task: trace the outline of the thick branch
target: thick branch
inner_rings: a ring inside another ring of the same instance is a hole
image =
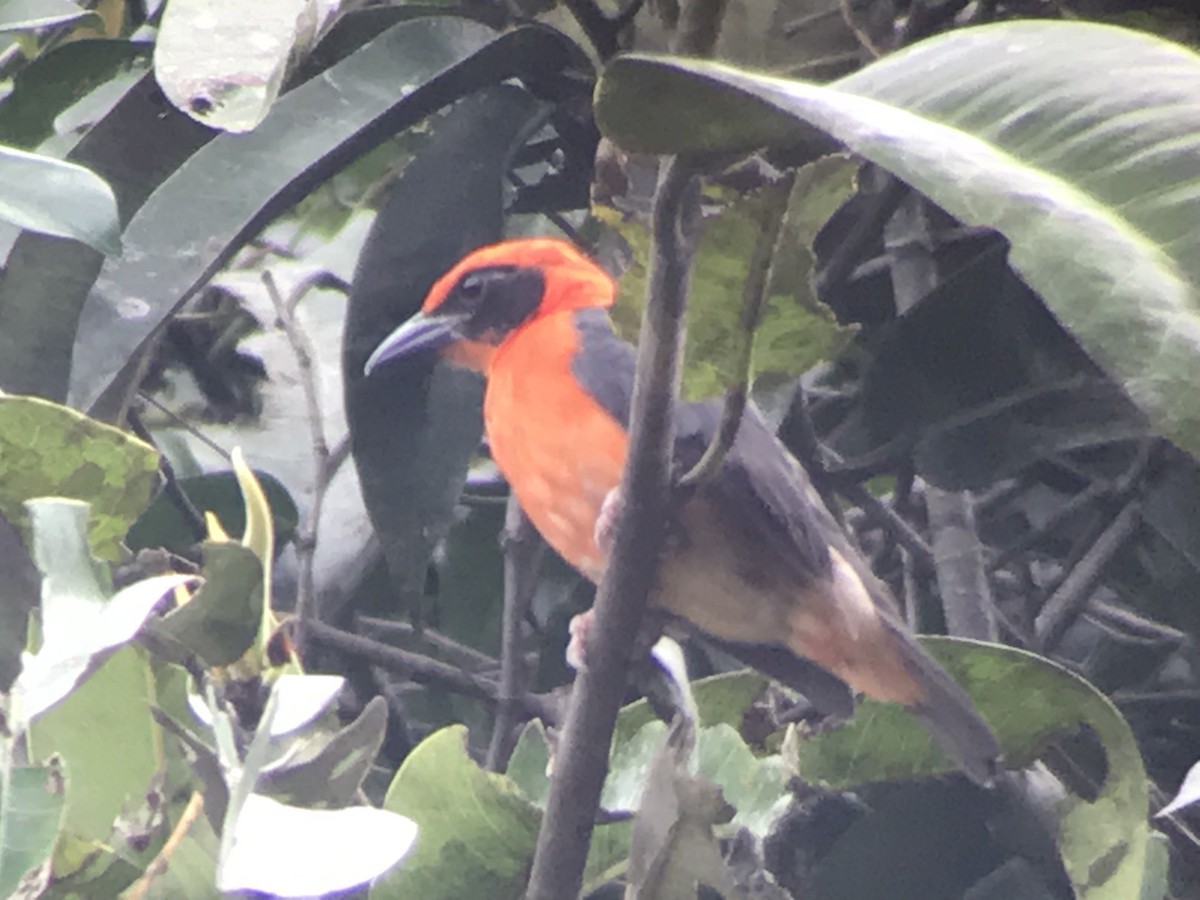
[[[945,612],[948,635],[992,641],[998,640],[998,631],[987,573],[984,550],[978,533],[973,499],[967,491],[945,491],[928,484],[925,493],[937,580]]]
[[[669,477],[675,395],[681,350],[691,242],[681,222],[694,220],[698,202],[690,172],[678,158],[669,163],[660,185],[654,212],[655,251],[651,263],[648,300],[642,326],[631,415],[630,449],[621,487],[624,505],[608,565],[597,596],[586,666],[576,679],[555,762],[555,768],[530,879],[527,900],[561,900],[577,897],[605,774],[613,728],[626,687],[633,648],[656,575],[670,497]]]

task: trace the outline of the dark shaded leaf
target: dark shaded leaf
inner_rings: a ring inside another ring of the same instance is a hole
[[[18,72],[14,79],[13,90],[0,104],[0,140],[18,147],[32,149],[53,135],[56,117],[92,90],[107,82],[135,62],[149,57],[148,45],[121,40],[97,39],[71,42],[39,56]]]
[[[1072,883],[1088,897],[1120,900],[1137,895],[1141,889],[1149,830],[1147,824],[1148,784],[1140,752],[1128,724],[1106,697],[1078,676],[1037,655],[1012,648],[945,638],[922,638],[923,643],[969,693],[973,702],[995,731],[1004,749],[1006,765],[1016,768],[1030,764],[1062,733],[1084,723],[1096,734],[1107,757],[1107,775],[1092,803],[1071,796],[1060,809],[1063,861]],[[866,781],[886,781],[950,771],[950,766],[915,719],[900,707],[864,700],[850,724],[800,743],[797,766],[805,778],[838,788]]]
[[[1028,391],[984,406],[930,427],[919,436],[915,457],[918,474],[946,490],[979,490],[1017,473],[1038,460],[1064,452],[1149,436],[1150,425],[1114,382],[1100,378],[1083,378]]]
[[[171,641],[197,656],[209,667],[227,666],[239,659],[254,642],[262,621],[263,589],[261,563],[254,552],[238,543],[209,541],[204,544],[203,584],[190,600],[160,620],[151,623],[150,628],[155,635]]]
[[[308,193],[311,188],[387,138],[476,87],[527,72],[560,68],[569,53],[569,43],[555,32],[529,27],[499,36],[479,24],[446,16],[399,24],[342,62],[282,97],[259,127],[247,135],[222,135],[180,169],[149,200],[125,229],[125,254],[108,262],[84,308],[74,359],[70,395],[75,406],[100,409],[107,418],[122,410],[138,367],[138,353],[180,305],[190,298],[262,226]]]
[[[7,694],[21,669],[21,654],[26,645],[29,616],[38,603],[40,590],[40,575],[21,539],[20,533],[4,515],[0,513],[0,613],[0,694]]]
[[[398,361],[365,379],[362,368],[373,349],[388,333],[417,310],[433,281],[468,251],[503,235],[503,178],[510,156],[543,110],[529,94],[513,86],[499,86],[462,100],[434,127],[425,148],[406,167],[377,218],[358,261],[343,342],[343,374],[347,414],[363,496],[402,603],[410,610],[419,601],[430,551],[447,530],[470,460],[480,442],[482,383],[477,376],[442,365],[430,356]]]
[[[0,287],[0,386],[11,392],[33,394],[62,402],[66,398],[71,359],[81,308],[104,260],[98,252],[77,242],[26,231],[20,234],[12,248]],[[212,134],[168,105],[151,75],[142,78],[101,122],[94,126],[67,157],[108,180],[116,195],[123,222],[127,220],[156,186]]]
[[[197,542],[187,520],[167,495],[161,492],[128,531],[125,542],[132,551],[153,547],[162,547],[176,553],[184,553]],[[230,534],[240,535],[245,527],[245,507],[235,475],[231,472],[217,472],[178,479],[178,484],[199,512],[214,512]],[[255,473],[269,501],[275,533],[276,553],[294,536],[299,517],[298,509],[286,487],[271,474],[255,469]]]

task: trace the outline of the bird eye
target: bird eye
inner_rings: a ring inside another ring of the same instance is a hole
[[[465,298],[470,299],[478,299],[482,294],[486,278],[478,273],[472,273],[465,276],[459,284],[458,292]]]

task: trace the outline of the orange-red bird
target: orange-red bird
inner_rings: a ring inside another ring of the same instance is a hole
[[[919,645],[897,615],[890,598],[822,504],[801,467],[752,410],[745,415],[736,440],[718,474],[683,502],[661,568],[654,602],[720,640],[767,651],[765,658],[800,655],[868,696],[905,705],[919,715],[945,750],[976,780],[987,783],[996,771],[999,746],[962,691]],[[613,333],[607,311],[615,301],[615,283],[601,268],[565,241],[535,238],[506,241],[471,252],[434,284],[419,313],[387,337],[367,361],[366,371],[409,353],[436,348],[448,361],[481,372],[487,379],[484,407],[486,434],[493,456],[525,511],[547,542],[594,583],[603,573],[606,557],[596,538],[605,499],[619,486],[627,451],[627,428],[635,367],[634,349]],[[685,471],[699,458],[720,421],[720,403],[679,403],[675,443],[678,468]]]

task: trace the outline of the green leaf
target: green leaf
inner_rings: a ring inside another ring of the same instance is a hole
[[[313,810],[287,805],[258,794],[249,794],[233,824],[235,839],[218,869],[217,887],[222,891],[260,891],[277,897],[304,897],[321,896],[359,886],[404,858],[418,837],[414,822],[393,812],[361,806],[337,810]]]
[[[6,0],[0,7],[0,32],[27,31],[77,22],[89,18],[99,20],[95,12],[83,9],[69,0]]]
[[[0,140],[11,145],[31,150],[56,134],[56,118],[93,90],[109,82],[146,58],[148,51],[146,44],[123,40],[91,39],[66,43],[40,55],[15,74],[12,93],[0,101]]]
[[[1031,764],[1053,740],[1083,724],[1095,731],[1107,757],[1107,777],[1093,803],[1072,798],[1062,812],[1060,845],[1066,869],[1081,896],[1093,900],[1120,900],[1137,896],[1141,888],[1148,836],[1148,782],[1138,746],[1126,721],[1103,694],[1068,670],[1034,654],[1012,648],[944,638],[922,638],[923,644],[967,691],[978,710],[992,726],[1003,746],[1006,764],[1015,768]],[[900,706],[864,700],[850,724],[800,743],[796,768],[803,779],[845,789],[864,782],[903,779],[951,771],[952,767],[916,720]]]
[[[328,4],[320,6],[307,0],[264,0],[248,5],[222,3],[211,0],[171,0],[162,16],[155,48],[155,73],[165,95],[176,107],[213,128],[235,132],[248,132],[260,123],[276,99],[293,56],[301,56],[316,33],[316,9],[331,9]]]
[[[748,828],[760,838],[765,837],[771,827],[791,802],[792,796],[785,788],[788,777],[779,755],[757,758],[735,729],[726,723],[700,730],[697,743],[697,767],[699,772],[721,787],[724,798],[738,811],[732,823]]]
[[[523,895],[527,871],[534,849],[541,816],[537,808],[523,797],[508,778],[480,769],[466,752],[466,727],[453,726],[437,731],[420,743],[404,761],[389,789],[383,806],[416,821],[420,837],[415,850],[402,866],[388,873],[372,886],[371,898],[424,898],[430,900],[452,900],[476,895],[485,884],[487,896],[496,900],[516,900]]]
[[[26,872],[48,861],[59,831],[64,805],[62,774],[58,767],[28,766],[14,767],[5,762],[0,768],[0,895],[12,897]]]
[[[265,766],[258,780],[257,789],[260,793],[300,806],[346,806],[353,801],[383,742],[387,721],[387,705],[383,698],[377,696],[370,701],[355,721],[332,734],[322,733],[312,736],[300,736],[288,744],[288,757],[281,764]]]
[[[1095,359],[1102,364],[1168,436],[1193,452],[1200,451],[1200,401],[1194,387],[1200,380],[1200,230],[1200,108],[1194,102],[1200,87],[1200,57],[1185,48],[1141,33],[1081,22],[1020,21],[956,30],[895,53],[827,87],[760,76],[711,63],[629,56],[611,62],[597,91],[597,115],[603,130],[626,149],[654,152],[724,151],[796,144],[821,128],[867,159],[891,171],[968,225],[995,227],[1010,240],[1010,263]]]
[[[745,670],[709,676],[693,682],[692,687],[701,726],[705,727],[726,724],[738,729],[748,707],[764,690],[768,682],[766,677],[754,671]],[[614,732],[614,742],[619,744],[630,739],[649,722],[659,720],[644,698],[621,709]]]
[[[22,228],[45,234],[78,240],[105,254],[117,254],[120,249],[120,226],[115,195],[105,180],[82,166],[10,147],[0,146],[0,219]]]
[[[103,573],[89,554],[86,529],[88,511],[86,504],[71,500],[43,499],[28,502],[33,542],[33,557],[43,577],[41,600],[41,646],[37,653],[27,658],[13,689],[14,713],[9,725],[19,734],[29,722],[65,698],[116,649],[131,640],[166,593],[194,579],[188,575],[164,575],[136,582],[109,598],[102,584]]]
[[[0,396],[0,513],[15,522],[23,521],[22,503],[32,498],[53,495],[86,501],[91,507],[90,534],[93,550],[103,558],[115,558],[120,540],[147,504],[157,479],[158,456],[152,447],[125,432],[93,420],[73,410],[39,398]]]
[[[153,681],[145,657],[135,647],[124,647],[111,656],[92,676],[73,690],[57,705],[37,717],[29,728],[30,759],[42,762],[56,755],[67,763],[67,807],[63,825],[64,832],[82,841],[108,841],[114,824],[123,811],[143,803],[154,776],[162,764],[162,733],[150,714],[150,705],[154,698]],[[56,859],[55,877],[67,876],[71,870]]]
[[[203,584],[190,600],[150,626],[153,633],[168,639],[200,657],[207,666],[226,666],[240,658],[253,644],[261,626],[263,599],[262,565],[254,552],[240,544],[209,541],[204,544]]]

